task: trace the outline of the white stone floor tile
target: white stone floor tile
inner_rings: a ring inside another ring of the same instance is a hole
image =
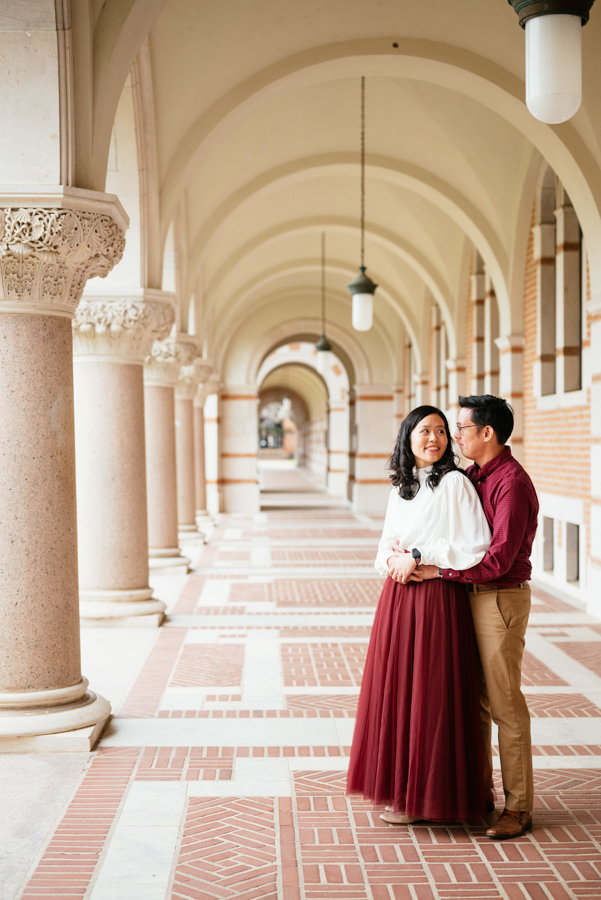
[[[264,633],[250,632],[246,639],[242,680],[242,702],[247,703],[265,703],[264,708],[284,708],[283,695],[283,681],[279,632],[275,629]]]
[[[315,746],[349,744],[354,720],[344,719],[183,719],[114,719],[109,723],[100,743],[99,747],[164,746]],[[340,741],[337,727],[341,723],[344,740]]]
[[[238,781],[286,781],[290,772],[288,759],[274,758],[243,758],[236,758],[233,771],[233,780]]]
[[[112,835],[104,861],[89,900],[104,900],[112,895],[106,889],[114,884],[131,891],[119,896],[137,898],[136,892],[151,886],[157,897],[166,897],[183,813],[185,808],[187,793],[185,784],[158,782],[154,783],[134,782],[130,788],[118,823]]]
[[[207,578],[200,595],[198,606],[218,606],[228,602],[230,593],[231,587],[231,582],[227,580],[215,579]]]
[[[117,712],[145,662],[160,633],[159,629],[143,628],[123,628],[82,628],[81,635],[82,671],[89,681],[91,689],[111,702],[113,713]]]
[[[179,826],[186,797],[186,783],[173,783],[137,781],[132,784],[126,799],[124,807],[119,820],[119,825],[130,827],[145,827],[149,826],[166,827]]]
[[[207,781],[191,782],[189,786],[189,797],[292,797],[292,788],[289,780],[282,781],[244,781],[240,782],[230,781]]]
[[[89,759],[89,753],[66,753],[62,754],[14,754],[0,755],[0,793],[1,803],[0,826],[0,898],[7,900],[14,897],[54,822],[72,794]]]
[[[153,595],[167,604],[167,615],[172,610],[182,590],[186,583],[188,576],[184,574],[167,574],[163,575],[151,572],[149,578],[150,585],[153,589]]]

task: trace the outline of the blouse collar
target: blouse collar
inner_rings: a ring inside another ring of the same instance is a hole
[[[414,471],[417,475],[420,484],[424,483],[427,478],[433,471],[433,466],[428,466],[423,468],[419,468],[415,467]]]

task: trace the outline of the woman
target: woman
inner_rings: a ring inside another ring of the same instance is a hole
[[[469,601],[464,586],[441,579],[407,582],[418,563],[411,551],[419,551],[421,563],[463,570],[480,562],[489,546],[490,532],[475,489],[456,464],[447,420],[441,411],[428,405],[413,410],[403,421],[389,465],[393,485],[375,566],[386,578],[374,621],[360,693],[347,782],[348,793],[360,793],[377,804],[391,803],[381,818],[392,824],[406,824],[423,819],[442,820],[482,816],[486,810],[491,778],[480,729],[477,649]],[[405,552],[394,554],[396,540]]]

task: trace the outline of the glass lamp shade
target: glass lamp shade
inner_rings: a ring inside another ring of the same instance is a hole
[[[331,350],[319,350],[317,356],[317,370],[323,377],[331,366],[332,354]]]
[[[323,333],[318,342],[316,343],[315,348],[317,351],[317,370],[323,376],[332,364],[332,346]]]
[[[526,21],[526,101],[528,109],[535,118],[548,124],[558,124],[568,120],[577,112],[582,100],[582,21],[580,16],[564,14],[534,16]]]
[[[371,329],[373,322],[373,293],[355,293],[352,298],[352,325],[355,330],[360,331],[367,331]]]

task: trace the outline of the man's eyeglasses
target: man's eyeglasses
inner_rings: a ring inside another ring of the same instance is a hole
[[[479,426],[475,424],[469,425],[459,425],[459,423],[456,423],[456,429],[460,436],[464,430],[471,427],[479,427]]]

